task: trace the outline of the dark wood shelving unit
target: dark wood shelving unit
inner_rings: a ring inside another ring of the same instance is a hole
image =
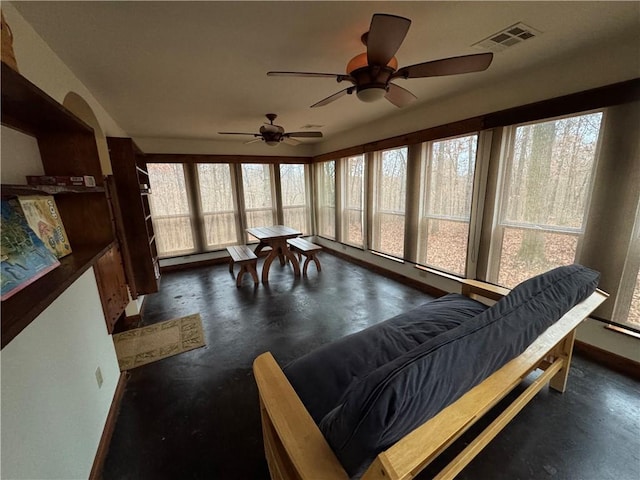
[[[142,295],[158,292],[160,276],[155,237],[149,206],[150,184],[144,155],[130,138],[121,138],[109,137],[107,139],[113,171],[113,181],[109,185],[118,236],[123,252],[123,259],[132,298]]]
[[[27,185],[1,184],[2,196],[21,195],[55,195],[66,194],[89,193],[105,193],[105,187],[68,186],[44,185]]]
[[[5,126],[32,136],[37,140],[45,175],[92,175],[96,181],[96,187],[70,187],[18,185],[2,185],[2,196],[45,194],[55,195],[56,203],[73,251],[70,255],[60,259],[61,265],[55,269],[1,303],[2,325],[1,343],[3,348],[88,269],[96,264],[107,251],[117,247],[104,185],[98,152],[93,129],[21,75],[2,62],[1,67],[1,123]],[[99,289],[101,298],[108,297],[109,293]]]

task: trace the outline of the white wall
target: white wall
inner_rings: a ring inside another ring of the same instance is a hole
[[[1,477],[6,478],[40,478],[79,479],[88,477],[120,374],[113,344],[107,330],[93,270],[89,269],[0,352],[1,390]],[[21,73],[61,104],[69,91],[77,92],[90,104],[104,131],[111,135],[125,134],[85,87],[49,48],[8,2],[2,2],[2,10],[14,33],[14,48]],[[2,151],[0,173],[2,183],[25,184],[25,175],[44,173],[37,144],[34,138],[4,127],[0,130]],[[100,367],[104,383],[98,388],[95,372]]]
[[[107,335],[93,270],[89,269],[34,321],[0,352],[1,364],[1,436],[1,478],[48,479],[80,479],[88,477],[120,373],[111,336]],[[94,372],[100,367],[104,383],[99,389]]]
[[[71,90],[81,96],[90,106],[97,118],[106,136],[127,136],[125,131],[120,128],[92,94],[23,18],[10,2],[2,1],[2,11],[14,35],[13,47],[20,73],[62,105],[66,96]]]

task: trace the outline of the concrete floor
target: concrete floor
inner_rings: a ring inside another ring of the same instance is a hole
[[[200,312],[208,346],[132,370],[103,471],[104,480],[142,479],[268,479],[268,473],[263,454],[257,394],[251,370],[252,359],[268,349],[282,365],[322,344],[357,331],[432,299],[426,294],[324,253],[320,255],[323,270],[319,275],[311,265],[308,278],[294,279],[290,266],[272,265],[269,285],[255,288],[248,275],[238,290],[226,264],[163,274],[160,292],[146,298],[143,315],[145,325]],[[494,441],[460,474],[459,479],[537,479],[623,480],[640,478],[640,383],[576,355],[565,394],[544,389]],[[466,435],[443,456],[450,457],[469,440]],[[430,470],[419,478],[429,478]]]

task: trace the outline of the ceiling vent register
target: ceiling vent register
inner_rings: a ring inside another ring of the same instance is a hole
[[[494,52],[499,52],[518,44],[524,41],[536,37],[542,33],[522,23],[517,23],[501,31],[496,33],[477,43],[472,46],[477,48]]]

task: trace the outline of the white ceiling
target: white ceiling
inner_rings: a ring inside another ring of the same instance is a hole
[[[16,2],[11,3],[88,88],[119,125],[132,137],[234,141],[239,146],[250,138],[217,135],[218,131],[257,132],[267,112],[278,113],[277,123],[289,131],[301,130],[306,124],[320,125],[325,138],[398,112],[398,108],[384,100],[370,104],[360,102],[354,95],[346,96],[325,107],[310,109],[310,105],[346,86],[326,78],[266,77],[267,70],[280,70],[343,73],[348,60],[365,50],[359,38],[367,30],[373,13],[390,13],[412,19],[411,29],[396,56],[400,66],[448,57],[481,52],[470,45],[520,21],[543,33],[539,36],[495,55],[492,65],[484,72],[446,77],[396,81],[419,97],[412,110],[438,98],[485,86],[520,70],[551,63],[573,51],[583,51],[591,45],[622,38],[640,43],[640,2],[622,2],[368,2],[364,1],[296,2],[235,1],[231,2]]]

